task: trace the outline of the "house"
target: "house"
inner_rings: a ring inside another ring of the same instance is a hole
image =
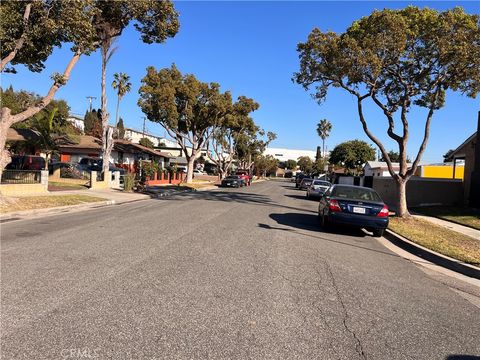
[[[480,112],[479,115],[479,124],[478,122],[479,131],[475,132],[454,150],[446,160],[453,163],[452,177],[456,178],[457,174],[459,170],[457,165],[459,161],[465,162],[463,170],[464,174],[463,178],[464,190],[464,198],[466,203],[474,204],[476,206],[480,206],[480,160],[480,150],[479,139],[478,139],[480,131]]]
[[[120,165],[124,165],[128,168],[133,170],[138,161],[143,160],[150,160],[158,162],[164,167],[168,165],[171,155],[151,149],[141,145],[133,143],[127,140],[119,140],[115,140],[111,155],[110,162]],[[60,145],[60,161],[78,163],[82,157],[100,157],[102,153],[102,149],[101,140],[92,136],[87,135],[83,135],[79,137],[79,142],[76,144]]]
[[[101,140],[95,137],[88,135],[82,135],[78,137],[79,141],[75,144],[61,145],[59,147],[60,154],[58,159],[62,162],[68,162],[77,163],[84,157],[99,157],[102,151],[102,147]]]
[[[464,175],[464,161],[456,160],[455,167],[453,162],[442,163],[436,164],[420,165],[418,166],[414,175],[423,178],[451,179],[463,179]]]
[[[366,177],[389,177],[391,176],[386,162],[376,161],[368,161],[365,165],[363,169],[365,178]],[[399,163],[392,163],[392,164],[394,172],[397,173],[400,171],[400,167]],[[407,162],[407,166],[411,167],[411,164]]]
[[[301,157],[305,156],[310,158],[314,162],[317,154],[316,151],[310,150],[301,150],[282,148],[266,148],[263,154],[265,156],[269,155],[273,157],[281,162],[285,162],[289,160],[293,160],[297,161]]]
[[[37,131],[30,129],[19,129],[9,128],[7,132],[6,143],[6,149],[15,154],[28,155],[43,155],[41,149],[39,145],[41,139],[41,135]]]
[[[125,167],[133,171],[140,160],[148,160],[157,162],[163,169],[168,166],[172,157],[169,153],[162,152],[125,140],[117,139],[115,142],[111,155],[111,161],[118,166]]]

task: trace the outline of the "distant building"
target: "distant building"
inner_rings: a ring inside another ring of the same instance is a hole
[[[368,161],[365,165],[363,169],[364,172],[364,176],[369,177],[385,177],[385,176],[389,177],[391,176],[386,162],[376,161]],[[398,163],[393,162],[392,165],[394,172],[397,173],[400,171],[400,167],[399,163]],[[409,163],[406,164],[409,168],[412,165]]]
[[[285,162],[288,160],[293,160],[297,161],[299,157],[305,156],[309,157],[313,161],[315,161],[316,155],[316,151],[312,150],[299,150],[295,149],[277,148],[268,148],[264,151],[263,155],[267,156],[268,155],[272,156],[281,162]]]

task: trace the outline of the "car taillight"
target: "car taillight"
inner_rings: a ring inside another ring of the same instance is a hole
[[[329,210],[333,212],[340,212],[342,211],[339,204],[337,200],[330,200],[329,203]]]
[[[389,210],[387,206],[385,204],[384,206],[377,215],[377,217],[388,217],[389,213]]]

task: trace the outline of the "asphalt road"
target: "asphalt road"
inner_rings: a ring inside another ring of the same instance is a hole
[[[480,356],[480,309],[444,283],[388,250],[376,239],[360,231],[322,232],[316,225],[315,202],[305,200],[302,192],[296,191],[291,183],[270,181],[241,189],[186,194],[69,214],[5,223],[1,225],[2,335],[2,359],[276,359],[471,359],[467,355]]]

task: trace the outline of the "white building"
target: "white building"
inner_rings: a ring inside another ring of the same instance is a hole
[[[388,167],[386,162],[376,161],[368,161],[365,165],[363,169],[364,171],[364,176],[383,177],[389,177],[391,176],[388,170]],[[398,173],[400,169],[399,163],[392,163],[393,169],[395,173]],[[407,166],[411,166],[410,162],[409,164],[408,162]]]
[[[299,157],[305,156],[309,157],[313,161],[315,161],[316,155],[316,151],[310,150],[299,150],[295,149],[277,148],[268,148],[264,151],[263,155],[267,156],[268,155],[272,156],[281,162],[285,162],[288,160],[293,160],[297,161]]]

